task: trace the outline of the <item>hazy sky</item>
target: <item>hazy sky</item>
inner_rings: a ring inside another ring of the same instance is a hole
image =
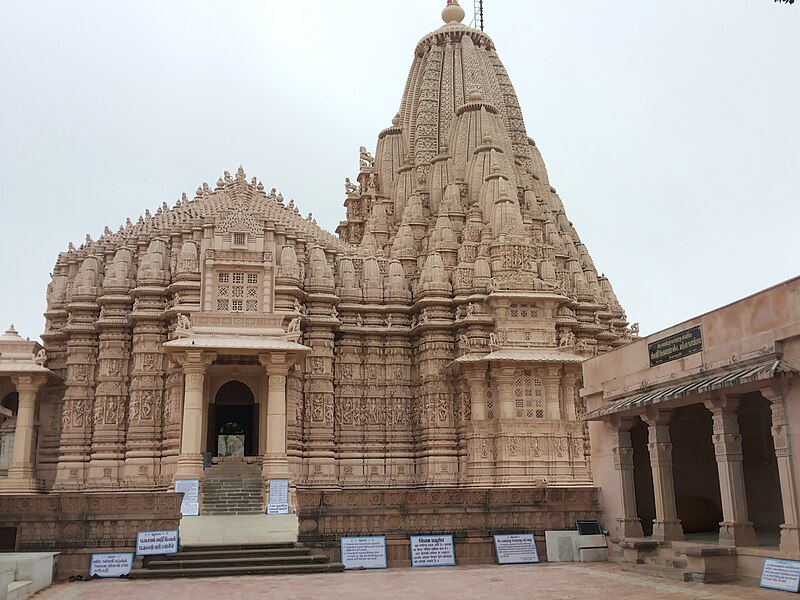
[[[344,177],[357,174],[359,145],[374,151],[378,132],[388,126],[397,109],[417,40],[440,25],[444,0],[167,1],[1,0],[0,19],[0,332],[12,321],[23,336],[36,337],[44,328],[45,290],[58,251],[125,221],[180,197],[242,164],[248,174],[279,190],[331,231],[343,217]],[[779,5],[770,0],[485,0],[486,25],[519,95],[529,135],[536,140],[568,213],[601,272],[608,275],[631,322],[641,322],[642,333],[653,332],[797,275],[800,174],[800,5]],[[471,19],[472,1],[461,2]]]

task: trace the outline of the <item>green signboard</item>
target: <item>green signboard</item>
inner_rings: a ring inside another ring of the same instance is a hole
[[[702,351],[702,337],[700,325],[675,334],[663,339],[648,344],[650,366],[653,367],[676,359],[685,357]]]

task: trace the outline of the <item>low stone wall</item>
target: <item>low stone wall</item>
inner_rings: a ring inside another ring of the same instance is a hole
[[[81,494],[77,493],[28,496],[0,496],[0,527],[5,533],[3,540],[10,544],[15,536],[9,534],[16,530],[14,548],[2,548],[6,551],[59,551],[56,576],[61,579],[76,575],[88,576],[91,552],[134,552],[137,531],[177,529],[180,521],[180,507],[182,496],[170,492],[150,493],[120,493]]]
[[[579,488],[552,487],[548,488],[512,488],[492,489],[462,488],[329,490],[298,490],[299,540],[324,552],[333,560],[339,560],[339,540],[341,536],[387,535],[387,559],[390,566],[410,566],[409,536],[419,534],[453,534],[457,564],[495,563],[495,555],[492,535],[498,533],[534,533],[541,558],[545,560],[544,530],[575,529],[575,519],[599,518],[601,512],[598,497],[598,489],[593,487]]]

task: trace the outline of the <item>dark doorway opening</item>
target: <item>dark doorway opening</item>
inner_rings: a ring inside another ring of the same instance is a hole
[[[773,438],[771,431],[772,420],[770,404],[759,392],[743,395],[738,411],[738,420],[742,441],[743,467],[749,519],[753,522],[754,528],[759,537],[759,542],[765,545],[778,545],[780,535],[780,526],[784,521],[779,475]]]
[[[705,534],[714,539],[719,533],[719,524],[722,520],[722,514],[718,470],[713,442],[713,425],[711,412],[703,405],[699,403],[675,409],[670,424],[670,435],[672,442],[674,484],[678,517],[681,521],[685,534]]]
[[[258,452],[258,416],[257,412],[258,408],[250,388],[245,384],[239,381],[230,381],[222,386],[216,394],[215,403],[210,406],[209,418],[208,445],[214,456],[255,456]]]

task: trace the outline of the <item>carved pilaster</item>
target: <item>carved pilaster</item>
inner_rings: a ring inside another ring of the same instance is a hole
[[[620,538],[643,537],[643,531],[637,511],[634,475],[634,457],[630,431],[633,424],[633,419],[616,418],[606,425],[611,431],[610,439],[614,468],[617,474],[621,500],[621,516],[617,517],[617,533]]]
[[[653,538],[662,541],[678,540],[683,539],[683,532],[681,524],[677,517],[672,456],[672,446],[669,429],[670,412],[661,410],[651,410],[641,417],[649,425],[648,434],[648,445],[654,488],[656,518],[653,522]]]
[[[772,423],[772,433],[780,481],[781,495],[784,517],[784,522],[781,526],[781,540],[780,545],[781,551],[794,558],[800,558],[800,505],[798,497],[798,489],[791,445],[791,432],[786,413],[786,399],[787,391],[784,387],[776,385],[760,389],[761,393],[771,403]]]
[[[719,477],[720,493],[722,504],[723,520],[720,524],[720,544],[740,546],[748,546],[757,544],[753,523],[748,520],[748,515],[744,475],[742,464],[742,437],[739,431],[737,409],[740,402],[739,397],[722,395],[705,402],[705,406],[712,413],[713,423],[713,438]]]

